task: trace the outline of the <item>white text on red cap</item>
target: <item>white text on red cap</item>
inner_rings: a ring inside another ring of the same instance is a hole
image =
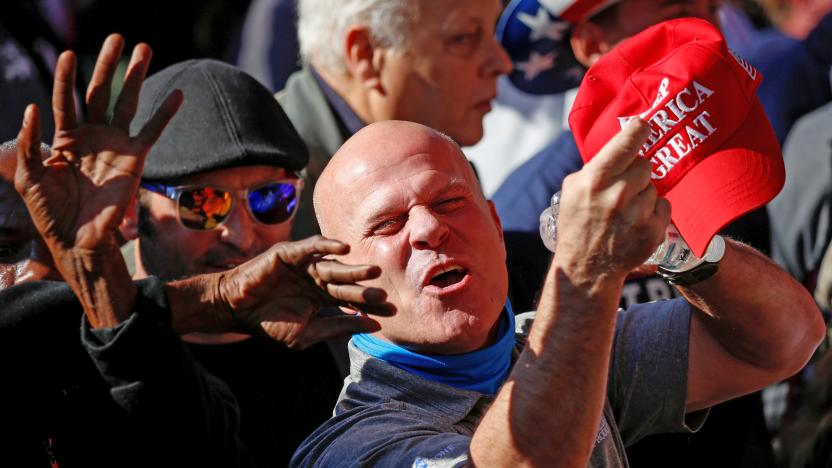
[[[664,104],[663,108],[659,108],[661,103],[669,96],[669,78],[664,78],[660,84],[656,99],[650,109],[636,116],[618,117],[619,123],[622,129],[634,118],[645,119],[648,115],[653,114],[646,121],[650,127],[651,133],[639,154],[643,156],[660,140],[691,114],[695,112],[705,101],[715,94],[713,90],[694,80]],[[666,145],[658,149],[651,158],[653,165],[652,179],[657,180],[663,179],[678,162],[711,136],[717,129],[709,122],[710,112],[703,111],[691,121],[693,125],[687,124],[684,131],[679,131],[668,140]]]

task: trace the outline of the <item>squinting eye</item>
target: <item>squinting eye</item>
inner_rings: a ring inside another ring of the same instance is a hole
[[[462,197],[457,197],[441,201],[435,205],[435,210],[442,212],[447,212],[462,207],[465,199]]]
[[[399,218],[393,218],[384,221],[375,226],[372,231],[374,235],[389,235],[398,232],[403,224],[403,219]]]

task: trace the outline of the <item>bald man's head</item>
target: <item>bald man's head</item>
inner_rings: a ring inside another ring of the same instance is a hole
[[[420,124],[406,121],[383,121],[365,127],[344,143],[332,158],[317,181],[313,198],[315,212],[323,234],[336,237],[341,215],[347,207],[342,207],[345,193],[354,190],[367,182],[367,176],[380,170],[389,170],[394,167],[406,167],[406,162],[414,156],[419,155],[423,158],[429,154],[444,160],[457,171],[458,176],[479,187],[476,175],[457,144],[447,135]],[[330,223],[333,218],[338,223]]]
[[[22,200],[14,188],[14,175],[16,166],[17,150],[16,140],[0,144],[0,290],[23,282],[47,279],[59,280],[60,276],[45,245],[32,223],[28,212]],[[43,144],[41,148],[45,155],[49,155],[49,147]]]
[[[331,160],[317,182],[314,197],[315,208],[323,234],[350,244],[351,250],[345,260],[354,263],[376,264],[382,268],[382,277],[367,284],[383,288],[398,311],[394,317],[379,318],[384,338],[420,351],[435,353],[458,353],[472,351],[484,345],[495,327],[506,298],[507,278],[501,228],[493,205],[484,199],[474,172],[458,146],[444,135],[419,124],[399,121],[384,121],[367,126],[346,142]]]

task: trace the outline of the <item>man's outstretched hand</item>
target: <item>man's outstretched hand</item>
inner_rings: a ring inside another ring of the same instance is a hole
[[[365,314],[385,316],[395,313],[394,305],[386,302],[387,295],[382,289],[360,286],[358,282],[377,278],[381,273],[380,267],[367,265],[348,265],[326,257],[332,255],[343,255],[349,252],[349,246],[338,241],[317,236],[299,241],[279,243],[255,258],[229,271],[202,276],[173,283],[168,288],[168,295],[174,308],[193,309],[193,314],[181,314],[179,323],[173,323],[180,333],[195,331],[193,327],[205,329],[204,321],[210,318],[227,331],[229,321],[237,331],[250,334],[265,334],[293,348],[301,349],[320,341],[353,334],[374,332],[379,329],[378,323]],[[319,316],[318,311],[325,306],[340,306],[357,312]],[[193,288],[211,293],[201,296],[199,303],[188,301],[193,294],[180,294]]]
[[[81,302],[92,327],[112,327],[124,320],[133,310],[136,292],[119,251],[116,233],[125,212],[137,191],[146,156],[166,125],[176,112],[183,99],[181,92],[172,93],[137,135],[130,137],[129,126],[137,109],[139,94],[151,57],[151,50],[145,43],[136,46],[126,72],[122,89],[109,122],[106,115],[114,73],[124,47],[124,39],[118,35],[110,35],[102,46],[86,96],[88,115],[83,124],[78,121],[74,100],[76,56],[68,50],[60,56],[56,66],[52,102],[56,130],[50,155],[45,160],[39,147],[41,140],[38,106],[31,105],[27,108],[19,135],[15,187],[25,202],[34,224],[50,251],[60,272]]]
[[[136,137],[130,137],[129,126],[136,111],[140,89],[152,55],[149,46],[142,44],[136,46],[126,72],[123,88],[116,103],[112,119],[108,123],[106,114],[114,74],[124,47],[124,38],[115,34],[108,37],[101,49],[87,93],[88,118],[82,123],[78,122],[74,101],[76,58],[71,51],[63,52],[56,65],[52,104],[56,129],[51,155],[44,160],[39,149],[41,139],[39,113],[35,104],[27,108],[18,142],[18,159],[15,186],[25,202],[35,225],[54,255],[61,258],[66,251],[95,252],[104,249],[112,253],[117,249],[116,232],[126,209],[137,191],[146,155],[182,102],[182,92],[172,93]]]

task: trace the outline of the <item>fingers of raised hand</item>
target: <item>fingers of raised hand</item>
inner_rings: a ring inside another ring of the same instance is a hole
[[[652,184],[634,197],[627,213],[627,218],[622,220],[627,224],[627,230],[630,234],[628,241],[636,250],[641,250],[642,260],[646,259],[664,239],[665,233],[670,220],[670,206],[666,199],[659,197],[655,188]]]
[[[638,228],[642,225],[662,224],[663,217],[657,215],[656,209],[659,198],[655,186],[649,184],[648,186],[628,200],[625,212],[634,228]],[[661,226],[662,229],[667,226]]]
[[[52,104],[56,133],[73,129],[77,126],[77,119],[74,98],[76,67],[76,58],[74,53],[70,51],[66,51],[59,56],[56,66],[53,88]]]
[[[654,209],[655,215],[663,227],[663,230],[666,230],[666,228],[671,222],[671,212],[672,214],[671,206],[668,200],[664,198],[658,197],[657,198]],[[662,232],[662,239],[664,235],[664,232]]]
[[[617,198],[616,203],[622,205],[628,204],[632,198],[640,194],[646,190],[654,187],[651,181],[651,163],[647,160],[643,158],[636,158],[628,168],[622,173],[610,181],[611,191]]]
[[[649,126],[640,119],[633,119],[628,125],[617,134],[601,149],[597,155],[586,164],[585,168],[612,176],[618,175],[626,171],[637,157],[640,149],[645,142],[650,132]]]
[[[152,58],[152,50],[147,44],[138,44],[134,49],[124,79],[123,86],[115,106],[112,123],[113,126],[129,134],[129,126],[136,112],[141,88],[143,82],[146,76],[149,65]]]
[[[570,175],[564,179],[561,201],[562,208],[572,200],[581,200],[585,207],[604,205],[607,209],[617,211],[626,210],[636,195],[651,186],[651,162],[637,155],[641,140],[640,133],[647,126],[640,121],[635,121],[612,139],[602,151],[596,158],[608,157],[593,166],[594,158],[578,172]],[[617,159],[610,155],[620,155]]]
[[[329,239],[318,235],[298,241],[277,244],[276,249],[284,263],[300,266],[317,258],[328,255],[346,255],[349,251],[349,246],[337,240]]]
[[[183,102],[184,97],[181,91],[175,89],[166,99],[144,126],[134,140],[140,147],[140,154],[146,154],[159,138],[162,132],[176,113]],[[135,111],[135,105],[134,103],[130,116],[125,125],[127,126],[132,118]]]
[[[311,277],[320,285],[327,283],[355,283],[361,281],[374,279],[380,276],[381,272],[380,267],[369,265],[349,265],[333,260],[320,260],[309,264],[308,271]]]
[[[90,123],[102,125],[106,123],[106,114],[110,99],[112,82],[116,70],[124,47],[124,40],[119,34],[111,34],[105,41],[99,53],[87,91],[86,98],[88,115],[86,121]]]

